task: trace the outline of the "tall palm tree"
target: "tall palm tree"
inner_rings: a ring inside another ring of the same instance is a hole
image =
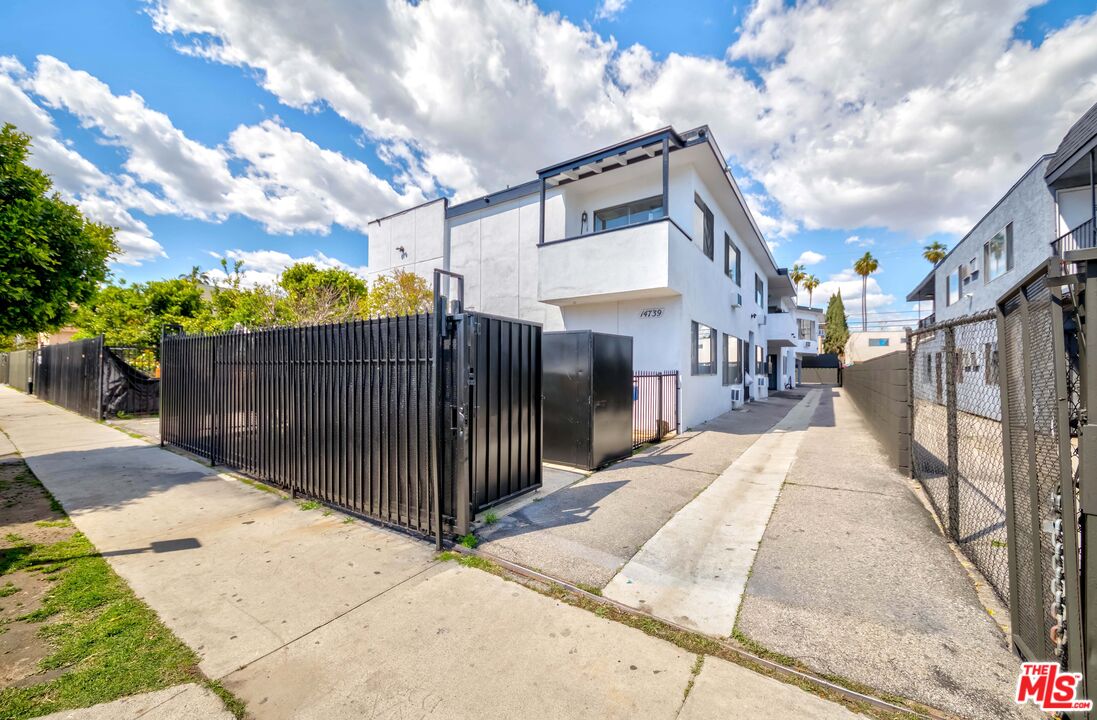
[[[867,280],[869,275],[877,271],[879,265],[877,259],[872,256],[870,252],[867,252],[854,263],[854,269],[856,273],[862,277],[862,292],[861,296],[862,312],[862,322],[861,331],[867,330],[867,304],[866,300],[867,286]]]
[[[819,286],[820,282],[816,276],[812,274],[805,277],[802,284],[809,294],[809,309],[812,305],[813,290]]]
[[[924,248],[923,257],[928,261],[935,266],[947,256],[947,247],[939,241],[935,241]]]
[[[798,293],[798,289],[800,284],[807,276],[803,265],[796,262],[789,273],[789,277]]]

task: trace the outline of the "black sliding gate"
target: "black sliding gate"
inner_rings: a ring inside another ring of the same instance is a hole
[[[459,299],[447,314],[450,303],[436,290],[436,313],[316,326],[279,328],[214,335],[165,335],[162,344],[161,438],[169,443],[291,492],[423,534],[467,533],[475,511],[541,485],[540,325],[461,311]]]

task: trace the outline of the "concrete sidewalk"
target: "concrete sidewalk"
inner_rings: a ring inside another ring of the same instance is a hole
[[[798,659],[817,671],[840,676],[972,718],[1013,718],[1042,716],[1031,704],[1021,708],[1013,702],[1020,662],[1007,649],[1006,638],[977,597],[972,583],[906,477],[891,467],[860,413],[838,387],[826,390],[805,435],[759,549],[741,608],[738,630],[767,649]]]
[[[852,713],[798,689],[710,658],[695,679],[692,674],[697,658],[670,644],[477,570],[435,561],[430,544],[321,511],[302,511],[295,503],[212,472],[208,467],[3,387],[0,391],[0,424],[35,473],[117,571],[177,635],[198,652],[204,673],[221,681],[248,704],[249,713],[258,718],[509,718],[532,715],[560,718],[754,718],[760,707],[782,716],[849,719]]]
[[[655,446],[529,505],[478,531],[483,549],[494,555],[574,583],[602,589],[662,527],[803,399],[804,391],[784,392],[715,419],[681,436]]]

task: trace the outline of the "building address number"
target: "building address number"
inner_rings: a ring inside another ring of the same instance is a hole
[[[640,312],[640,318],[656,318],[661,317],[665,308],[659,307],[657,308],[651,308],[645,309]]]

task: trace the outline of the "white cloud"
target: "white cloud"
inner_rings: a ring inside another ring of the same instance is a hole
[[[52,117],[32,100],[24,88],[29,79],[25,68],[13,57],[0,57],[0,123],[11,122],[21,131],[32,135],[32,142],[28,163],[51,176],[55,187],[67,200],[76,204],[87,219],[117,227],[115,238],[121,251],[113,260],[124,265],[135,265],[166,256],[163,247],[155,240],[146,224],[136,219],[127,209],[141,193],[123,179],[110,177],[77,152],[62,142]]]
[[[871,247],[875,245],[874,239],[868,238],[862,238],[856,235],[853,235],[845,239],[845,244],[864,248]]]
[[[964,230],[1042,153],[1053,149],[1064,131],[1097,97],[1097,21],[1088,16],[1050,34],[1038,47],[1011,37],[1017,24],[1038,0],[976,0],[963,4],[916,0],[882,6],[869,0],[791,3],[763,0],[753,6],[727,59],[753,62],[760,80],[757,84],[727,60],[671,54],[660,60],[639,44],[627,49],[528,3],[488,0],[473,5],[444,0],[421,3],[391,2],[363,14],[354,5],[232,0],[157,0],[149,10],[159,30],[171,33],[186,51],[214,60],[257,70],[263,86],[294,108],[329,106],[372,138],[402,151],[392,156],[427,195],[431,179],[465,194],[525,180],[542,165],[668,123],[681,127],[710,123],[723,146],[776,200],[776,208],[759,207],[766,232],[779,236],[796,228],[879,226],[918,233]]]
[[[813,294],[815,304],[828,302],[830,297],[840,292],[848,314],[852,317],[860,315],[860,310],[862,290],[862,278],[850,268],[831,275],[816,288]],[[895,296],[884,292],[875,278],[871,276],[867,279],[865,295],[867,306],[870,311],[891,305],[895,300]]]
[[[213,257],[228,259],[230,269],[234,261],[242,261],[241,284],[245,286],[272,285],[287,267],[300,262],[311,263],[322,269],[335,268],[346,270],[365,277],[365,267],[356,267],[318,251],[311,255],[296,257],[285,252],[273,250],[262,250],[248,251],[237,249],[229,249],[223,256],[212,252],[208,253]],[[215,282],[224,283],[229,279],[223,268],[216,267],[207,271],[208,277]]]
[[[805,266],[809,266],[817,264],[825,260],[827,256],[810,250],[805,250],[795,262]]]
[[[595,19],[607,19],[611,20],[616,18],[627,6],[630,0],[601,0],[596,10]]]

